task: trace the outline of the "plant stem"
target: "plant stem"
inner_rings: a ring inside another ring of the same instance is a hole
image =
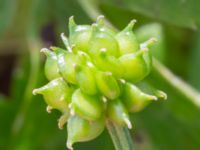
[[[166,80],[168,84],[169,84],[176,89],[186,97],[194,104],[198,107],[200,108],[200,93],[198,91],[188,84],[172,73],[168,68],[163,65],[158,61],[155,58],[154,60],[154,64],[153,62],[154,69],[162,78]]]
[[[107,121],[107,129],[112,139],[114,146],[116,150],[133,150],[135,149],[133,143],[133,139],[132,139],[130,134],[128,128],[124,127],[122,127],[110,121]]]

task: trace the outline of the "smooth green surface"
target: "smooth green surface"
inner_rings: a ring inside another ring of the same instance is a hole
[[[163,0],[150,0],[152,1],[143,0],[137,1],[139,0],[126,0],[122,1],[112,0],[108,2],[133,11],[139,13],[143,15],[151,18],[154,19],[174,25],[182,27],[187,27],[195,30],[200,28],[200,20],[199,16],[200,10],[198,6],[199,6],[199,1],[195,0],[186,1],[184,0],[183,1],[177,0],[167,0],[169,1]],[[109,1],[104,1],[107,2]]]

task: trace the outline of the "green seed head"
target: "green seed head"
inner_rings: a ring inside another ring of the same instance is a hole
[[[156,89],[153,89],[152,96],[141,91],[134,83],[142,81],[150,72],[152,65],[152,56],[149,49],[151,45],[155,43],[155,39],[153,38],[145,42],[140,44],[136,38],[132,30],[136,20],[132,20],[122,31],[118,33],[106,24],[103,16],[99,16],[95,24],[89,25],[77,25],[71,16],[69,20],[69,34],[68,38],[62,32],[61,37],[66,49],[64,49],[57,47],[51,47],[52,51],[46,49],[42,49],[42,52],[46,54],[47,58],[45,64],[45,75],[50,82],[42,87],[37,89],[33,90],[33,94],[42,94],[47,104],[47,111],[50,112],[53,108],[63,112],[58,121],[58,126],[61,130],[68,121],[67,127],[68,133],[67,147],[72,150],[72,145],[76,142],[81,142],[91,140],[98,136],[103,130],[107,119],[120,126],[131,128],[132,126],[129,116],[129,112],[139,112],[153,100],[157,100],[157,97],[165,99],[166,95],[165,93]]]

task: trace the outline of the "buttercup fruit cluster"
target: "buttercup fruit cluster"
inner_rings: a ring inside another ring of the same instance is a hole
[[[134,84],[144,79],[150,72],[152,65],[152,57],[149,48],[155,41],[154,37],[145,42],[140,44],[133,32],[132,29],[136,21],[132,20],[122,31],[117,32],[105,24],[103,16],[99,16],[96,23],[89,25],[77,25],[72,17],[69,18],[69,35],[68,39],[62,32],[61,37],[67,49],[63,49],[58,47],[44,48],[41,50],[47,57],[45,64],[45,74],[49,82],[49,83],[40,88],[33,90],[33,94],[42,94],[47,104],[47,112],[51,112],[52,109],[56,109],[62,112],[62,114],[58,121],[58,125],[61,130],[66,122],[68,135],[67,142],[67,148],[72,149],[73,143],[91,140],[98,136],[103,131],[107,120],[111,121],[121,126],[126,126],[129,128],[133,128],[129,118],[129,112],[136,112],[141,110],[153,100],[157,100],[157,96],[147,94],[143,92]]]

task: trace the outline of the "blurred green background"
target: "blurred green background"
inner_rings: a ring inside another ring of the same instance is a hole
[[[152,49],[153,53],[157,60],[151,74],[146,80],[148,84],[164,91],[168,94],[168,100],[154,102],[141,112],[132,114],[131,119],[134,126],[131,132],[137,150],[200,150],[200,95],[198,91],[200,91],[200,34],[199,30],[200,26],[200,1],[196,0],[113,0],[108,1],[104,0],[0,0],[0,150],[62,150],[66,149],[65,143],[67,134],[65,129],[59,130],[57,126],[57,120],[61,113],[54,110],[50,116],[45,110],[46,106],[41,96],[33,96],[32,91],[35,87],[39,87],[47,82],[44,76],[43,67],[45,57],[39,53],[41,48],[53,45],[64,47],[60,38],[60,33],[64,32],[68,35],[68,18],[73,15],[77,23],[82,24],[91,24],[98,15],[103,14],[112,25],[121,30],[131,19],[138,19],[134,31],[141,42],[146,40],[152,36],[157,38],[158,42]],[[75,144],[75,150],[84,150],[88,149],[103,150],[114,150],[111,140],[106,130],[96,139],[89,142]]]

